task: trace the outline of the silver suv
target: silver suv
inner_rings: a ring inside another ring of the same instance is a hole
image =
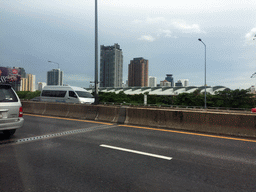
[[[10,136],[14,134],[17,128],[21,128],[22,127],[24,122],[22,106],[19,98],[11,86],[6,84],[0,84],[0,131],[4,131],[3,132],[6,136]]]

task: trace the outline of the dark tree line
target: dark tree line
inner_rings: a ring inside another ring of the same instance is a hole
[[[215,95],[207,94],[207,107],[216,107],[237,108],[251,108],[255,107],[255,99],[252,94],[249,93],[249,90],[240,90],[236,89],[236,90],[217,91]],[[195,106],[204,106],[204,94],[201,94],[199,90],[197,90],[192,93],[183,93],[176,96],[167,96],[147,95],[147,104],[166,105],[172,105]],[[117,94],[113,93],[106,93],[100,92],[99,94],[100,102],[126,103],[137,104],[144,104],[144,94],[132,95],[127,95],[122,92]]]
[[[17,95],[18,95],[20,99],[24,99],[29,100],[33,98],[41,96],[40,95],[41,91],[29,92],[31,91],[17,91]]]
[[[237,90],[228,90],[216,92],[216,95],[207,94],[207,107],[215,107],[236,108],[254,108],[256,103],[254,95],[249,93],[249,90],[243,90],[245,89],[240,90],[236,89]],[[204,94],[201,94],[199,90],[197,90],[192,93],[184,93],[174,96],[165,96],[151,95],[147,95],[147,103],[151,105],[171,105],[194,106],[204,106]],[[145,103],[144,102],[144,94],[131,95],[127,95],[123,92],[117,93],[119,94],[109,92],[107,93],[99,92],[99,98],[101,103],[107,102],[116,103],[141,104]],[[31,99],[40,96],[40,91],[31,92],[27,91],[19,91],[17,93],[20,99]]]

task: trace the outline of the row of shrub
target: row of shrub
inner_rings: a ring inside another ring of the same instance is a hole
[[[207,107],[215,107],[236,108],[253,108],[255,105],[255,99],[252,94],[249,93],[249,90],[241,90],[235,89],[237,90],[219,91],[215,95],[207,94],[206,97],[207,103]],[[205,99],[205,95],[201,94],[199,90],[194,91],[196,92],[190,93],[183,93],[176,96],[167,96],[147,95],[147,103],[153,105],[172,105],[195,106],[204,106]],[[119,94],[113,93],[105,93],[99,92],[99,98],[100,102],[126,103],[137,104],[144,104],[144,94],[134,95],[127,95],[123,92],[117,93]]]
[[[207,107],[216,107],[237,108],[253,108],[255,105],[255,97],[249,93],[249,90],[243,90],[245,89],[240,90],[236,89],[237,90],[219,91],[215,95],[207,94]],[[194,106],[204,106],[204,102],[205,98],[204,94],[201,94],[199,90],[197,90],[192,93],[184,93],[174,96],[167,96],[147,95],[147,103],[151,105],[173,105]],[[110,92],[109,93],[103,92],[99,92],[99,101],[102,103],[106,102],[117,103],[141,104],[145,103],[144,102],[144,94],[131,95],[127,95],[123,92],[119,92],[118,94]],[[31,92],[27,91],[20,91],[16,93],[22,99],[29,100],[35,97],[40,96],[40,91]]]

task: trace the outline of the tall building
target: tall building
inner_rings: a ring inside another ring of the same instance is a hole
[[[28,91],[28,79],[26,78],[21,78],[20,91]]]
[[[171,74],[166,74],[167,77],[164,79],[171,83],[171,87],[174,87],[174,80],[172,76],[174,75]]]
[[[142,57],[138,57],[140,58],[135,58],[132,60],[130,62],[128,69],[128,85],[131,86],[142,86],[140,87],[148,86],[148,60],[147,60]]]
[[[21,78],[20,89],[20,91],[29,91],[34,92],[35,90],[35,76],[36,75],[28,74],[27,73],[26,78]]]
[[[38,90],[41,91],[42,91],[43,87],[47,85],[46,84],[45,82],[38,82]]]
[[[183,86],[186,87],[188,86],[189,80],[187,79],[183,79]]]
[[[157,81],[156,77],[149,76],[149,87],[156,87],[157,85]]]
[[[62,86],[63,84],[63,71],[60,71],[60,69],[52,69],[52,70],[47,72],[47,85],[58,85]]]
[[[28,91],[30,91],[34,92],[35,90],[35,75],[29,74],[27,74],[28,84]]]
[[[116,44],[112,45],[114,46],[107,46],[101,45],[100,62],[100,87],[122,87],[123,75],[123,58],[122,49],[120,49],[120,45]]]

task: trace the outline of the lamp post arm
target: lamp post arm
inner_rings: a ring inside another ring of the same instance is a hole
[[[205,86],[204,84],[205,88],[205,107],[204,105],[205,109],[207,108],[206,103],[206,44],[199,38],[198,40],[202,42],[204,44],[205,48]]]

